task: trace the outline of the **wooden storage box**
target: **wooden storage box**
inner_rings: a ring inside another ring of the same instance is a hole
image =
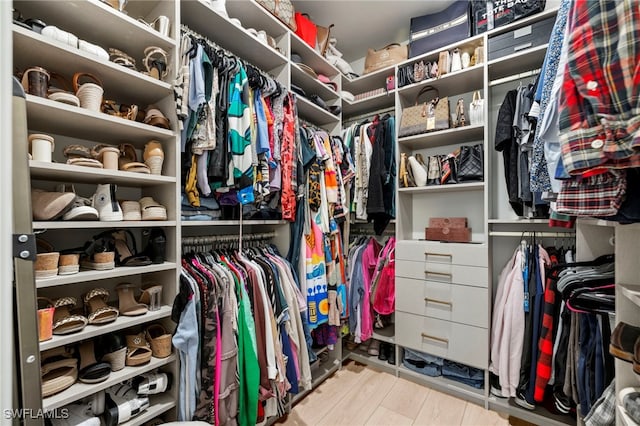
[[[468,221],[466,217],[435,217],[429,219],[428,228],[468,228]]]
[[[488,59],[489,61],[519,52],[519,51],[543,45],[549,41],[549,35],[552,31],[555,21],[555,15],[548,18],[514,30],[489,38],[488,43]]]
[[[452,228],[448,227],[438,228],[432,228],[430,227],[425,229],[425,236],[426,240],[444,241],[451,242],[458,242],[467,243],[471,241],[471,228]]]

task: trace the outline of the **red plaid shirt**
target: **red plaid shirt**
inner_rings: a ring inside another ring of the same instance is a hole
[[[640,166],[640,68],[637,63],[640,56],[640,4],[635,0],[576,0],[569,18],[569,54],[559,106],[560,117],[559,122],[563,163],[568,173],[574,176],[593,169],[617,169]]]

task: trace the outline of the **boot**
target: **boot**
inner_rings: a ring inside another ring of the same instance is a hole
[[[390,344],[389,347],[389,352],[388,363],[392,365],[396,365],[396,347],[394,344]]]
[[[92,207],[98,211],[100,221],[123,221],[123,213],[119,204],[116,198],[116,184],[102,184],[97,187],[91,201]]]

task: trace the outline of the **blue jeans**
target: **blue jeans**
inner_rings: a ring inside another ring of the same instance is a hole
[[[484,387],[484,371],[482,370],[471,367],[461,364],[446,360],[445,359],[442,369],[443,376],[453,380],[458,381],[473,387],[479,389]]]
[[[442,372],[442,366],[444,361],[442,358],[404,348],[403,365],[409,369],[416,372],[433,377],[441,376]]]

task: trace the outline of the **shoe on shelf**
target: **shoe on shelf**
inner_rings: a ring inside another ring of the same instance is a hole
[[[87,340],[82,343],[79,348],[80,356],[80,360],[79,381],[90,384],[100,383],[104,381],[109,377],[111,370],[110,364],[103,362],[98,363],[96,360],[93,340]]]
[[[47,397],[63,391],[71,386],[77,381],[78,373],[78,360],[63,346],[41,352],[42,397]]]
[[[60,335],[65,335],[81,331],[88,324],[88,320],[85,316],[73,313],[72,310],[76,305],[77,301],[75,297],[64,297],[55,300],[53,304],[55,309],[54,311],[53,324],[53,334]]]
[[[396,365],[396,346],[393,344],[389,344],[389,356],[387,362],[392,365]]]
[[[367,353],[372,356],[376,356],[376,358],[379,354],[380,348],[380,341],[377,340],[372,338],[369,343],[368,350],[367,348]]]
[[[116,320],[119,314],[118,309],[107,304],[109,293],[105,288],[95,288],[86,294],[84,298],[85,305],[88,316],[89,324],[103,324],[112,322]]]
[[[127,143],[119,145],[120,156],[118,159],[118,168],[123,171],[133,172],[137,173],[150,174],[150,168],[146,164],[139,162],[135,148],[133,145]]]
[[[145,336],[144,331],[135,335],[127,335],[126,339],[128,351],[127,350],[126,363],[127,366],[136,366],[144,364],[150,361],[152,356],[152,350]]]
[[[142,219],[140,203],[134,200],[121,201],[121,208],[123,212],[123,221],[141,221]]]
[[[171,355],[172,341],[172,337],[161,324],[151,324],[145,331],[147,341],[149,342],[151,347],[153,356],[157,358],[165,358]]]
[[[139,302],[147,305],[150,311],[155,311],[160,309],[162,302],[162,285],[155,283],[150,283],[146,284],[143,284],[142,293],[139,299]]]
[[[115,260],[117,266],[147,266],[153,263],[150,258],[137,252],[137,246],[135,238],[132,232],[127,230],[119,230],[112,233],[114,239],[116,255]]]
[[[162,264],[165,260],[166,247],[167,241],[166,236],[162,228],[155,227],[148,230],[143,231],[143,236],[147,241],[145,248],[141,254],[148,256],[152,261],[153,264]]]
[[[35,279],[41,279],[55,277],[58,273],[58,268],[60,253],[54,250],[51,244],[42,239],[38,238],[36,241],[37,249],[36,262],[34,263]]]
[[[382,361],[387,361],[389,358],[390,350],[390,346],[389,344],[385,342],[381,342],[379,350],[378,359]]]
[[[112,333],[111,334],[103,335],[96,339],[99,349],[102,354],[101,359],[102,362],[108,362],[111,367],[111,371],[118,371],[124,368],[127,350],[125,339],[120,333]]]
[[[171,375],[163,372],[149,372],[136,377],[133,379],[132,384],[138,395],[149,395],[162,393],[171,387]]]
[[[98,211],[91,206],[91,202],[89,199],[80,196],[76,194],[74,186],[67,187],[66,185],[62,184],[63,185],[58,185],[57,190],[63,193],[72,193],[75,197],[71,207],[62,217],[62,220],[68,221],[77,220],[98,220],[99,216]]]
[[[164,154],[163,149],[161,143],[155,140],[151,140],[145,144],[145,148],[143,153],[143,157],[145,164],[150,168],[151,174],[158,175],[162,175],[162,169],[164,158]]]
[[[139,397],[134,389],[129,385],[125,383],[123,384],[115,385],[106,390],[106,406],[103,418],[105,422],[106,426],[115,426],[119,424],[125,423],[145,410],[150,406],[149,397]]]
[[[613,331],[611,337],[609,350],[610,354],[619,359],[629,362],[634,362],[634,346],[640,337],[640,327],[636,327],[623,322],[619,322]],[[640,374],[640,367],[637,372]]]
[[[120,315],[129,316],[137,316],[146,314],[148,311],[147,305],[136,302],[134,295],[137,286],[130,283],[120,283],[116,288],[118,295],[119,311]]]
[[[111,234],[111,231],[107,231],[93,237],[92,241],[85,243],[85,246],[81,250],[83,255],[80,262],[82,268],[96,270],[109,270],[115,268],[115,240]]]
[[[74,193],[54,192],[46,191],[38,189],[32,189],[31,195],[32,203],[33,219],[36,221],[48,221],[55,220],[61,217],[72,208],[76,196]]]
[[[619,391],[618,398],[618,404],[622,407],[624,411],[636,424],[640,424],[640,387],[627,387]]]
[[[116,198],[116,192],[117,186],[114,184],[99,184],[92,198],[92,205],[98,212],[100,221],[123,221],[123,214],[119,204]]]
[[[142,197],[139,201],[141,208],[143,221],[152,220],[167,220],[167,215],[166,208],[161,204],[154,200],[153,197]]]

